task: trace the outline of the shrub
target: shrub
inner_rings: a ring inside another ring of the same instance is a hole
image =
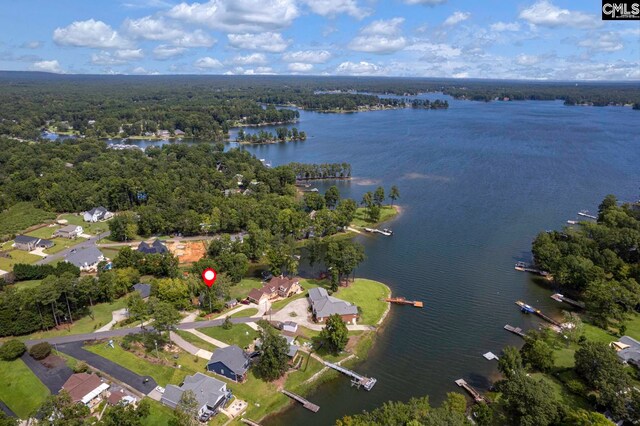
[[[7,361],[15,360],[19,357],[26,351],[26,347],[22,341],[15,339],[13,339],[8,341],[0,347],[0,359]]]
[[[586,388],[584,384],[580,381],[576,379],[570,379],[572,380],[568,380],[565,384],[568,390],[573,393],[579,395],[584,395],[586,392]]]
[[[34,359],[39,360],[46,358],[51,352],[52,346],[47,342],[43,342],[36,344],[29,349],[29,353]]]
[[[74,373],[79,373],[88,372],[89,370],[89,366],[83,361],[78,361],[73,368]]]
[[[228,315],[225,319],[225,320],[222,325],[222,328],[226,330],[230,330],[233,326],[233,324],[230,320],[229,316]]]

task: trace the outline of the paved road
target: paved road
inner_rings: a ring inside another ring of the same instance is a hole
[[[47,258],[44,258],[35,262],[36,265],[40,265],[47,264],[59,259],[64,259],[67,255],[71,253],[71,250],[77,250],[87,248],[96,245],[96,242],[100,239],[108,237],[110,234],[110,230],[100,234],[92,237],[78,244],[54,254],[48,255]]]
[[[0,400],[0,411],[2,411],[8,416],[13,418],[17,418],[17,416],[4,402]]]
[[[75,334],[41,339],[29,340],[24,343],[29,347],[40,342],[46,341],[50,343],[59,345],[68,343],[99,340],[113,337],[126,336],[124,335],[139,333],[144,330],[140,327],[125,328],[99,332],[80,334]],[[214,319],[216,320],[190,322],[178,324],[176,328],[181,330],[194,329],[217,326],[221,326],[225,319]],[[254,322],[258,319],[250,317],[240,317],[238,318],[230,318],[231,323],[247,323]],[[152,327],[147,327],[146,330],[152,330]]]
[[[57,347],[59,351],[85,362],[91,366],[124,383],[142,393],[147,394],[154,390],[157,385],[154,379],[148,376],[141,376],[107,359],[82,348],[83,342],[73,342],[75,343],[58,344]]]
[[[57,394],[61,389],[63,385],[73,373],[72,369],[65,364],[59,367],[53,368],[46,368],[41,362],[34,359],[26,352],[20,357],[24,362],[45,386],[49,389],[52,394]]]

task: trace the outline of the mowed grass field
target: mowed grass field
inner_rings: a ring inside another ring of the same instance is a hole
[[[351,225],[357,227],[368,227],[375,226],[376,224],[384,222],[392,218],[398,214],[398,212],[395,207],[387,205],[381,207],[380,219],[376,222],[369,221],[367,214],[367,209],[363,207],[357,208],[354,218]]]
[[[342,287],[332,296],[350,302],[361,308],[361,317],[358,323],[362,324],[375,325],[380,319],[388,307],[388,302],[381,300],[390,296],[390,289],[384,284],[376,281],[360,278],[356,278],[355,282],[351,283],[348,287]]]
[[[220,326],[203,328],[199,329],[199,331],[213,338],[221,341],[230,345],[237,345],[242,348],[244,348],[250,344],[254,339],[258,337],[258,333],[246,324],[234,324],[231,329],[227,330]]]
[[[17,415],[23,419],[27,418],[42,404],[49,393],[48,389],[40,381],[24,363],[21,359],[8,362],[0,360],[0,399]]]

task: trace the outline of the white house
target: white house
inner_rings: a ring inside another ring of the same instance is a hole
[[[53,235],[55,237],[59,237],[73,239],[83,233],[83,227],[78,225],[67,225],[55,231]]]
[[[84,221],[89,222],[96,222],[110,219],[113,215],[113,213],[109,212],[105,207],[99,206],[83,213]]]

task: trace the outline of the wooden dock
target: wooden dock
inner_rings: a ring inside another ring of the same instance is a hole
[[[357,373],[353,371],[332,363],[325,361],[324,364],[328,367],[336,370],[352,378],[351,385],[359,388],[362,386],[365,390],[370,391],[376,383],[378,379],[372,378],[368,378]]]
[[[405,299],[407,298],[401,297],[396,297],[394,298],[388,298],[384,299],[386,302],[404,305],[413,305],[411,306],[422,308],[423,306],[423,302],[419,301],[409,301]]]
[[[390,236],[394,233],[390,230],[385,229],[381,230],[376,228],[370,228],[366,227],[365,226],[364,231],[371,233],[378,233],[386,236]]]
[[[553,299],[559,302],[563,302],[579,308],[583,309],[585,308],[585,304],[581,302],[568,298],[563,295],[559,293],[557,293],[550,296]]]
[[[320,408],[318,405],[314,404],[302,397],[296,394],[291,392],[284,389],[280,391],[289,397],[302,404],[304,408],[308,409],[310,411],[315,412],[313,413],[317,412]]]
[[[260,424],[244,417],[240,419],[241,421],[242,422],[251,426],[261,426]]]
[[[588,214],[588,212],[586,211],[582,211],[577,213],[579,216],[586,217],[592,219],[597,220],[597,217],[593,215]]]
[[[460,387],[461,387],[467,391],[473,398],[475,402],[480,403],[486,403],[487,399],[478,392],[463,379],[459,379],[454,382]]]
[[[549,323],[558,327],[562,327],[562,324],[549,317],[543,313],[538,309],[521,301],[517,301],[516,304],[521,307],[521,310],[525,313],[532,313],[538,316]]]
[[[512,326],[507,324],[507,325],[504,326],[504,329],[517,335],[523,338],[525,338],[526,337],[524,333],[521,328]]]
[[[523,262],[517,262],[515,265],[515,269],[519,271],[532,273],[547,277],[549,276],[549,272],[541,270],[537,268],[533,265],[527,264]]]

